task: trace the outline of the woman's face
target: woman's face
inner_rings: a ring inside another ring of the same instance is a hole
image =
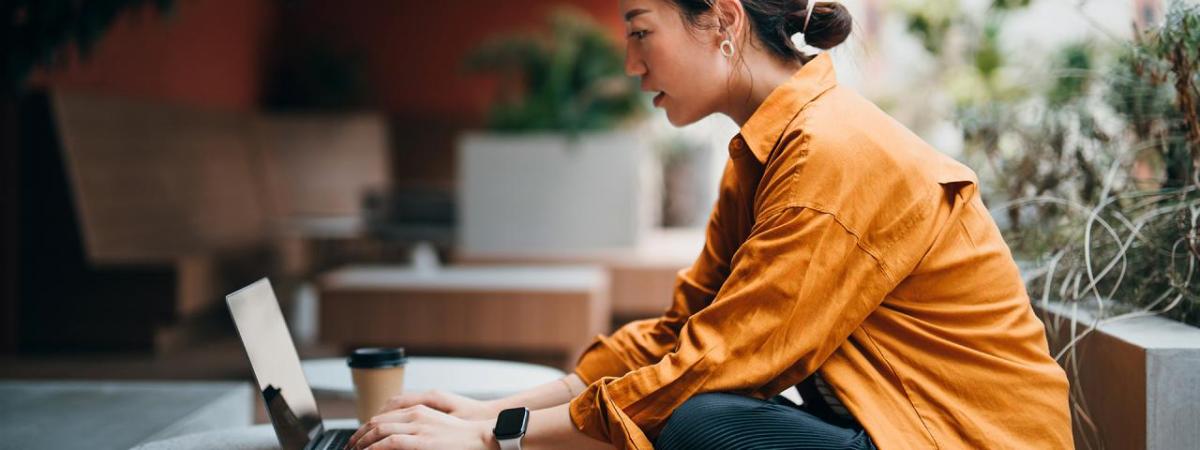
[[[670,122],[676,126],[687,125],[719,111],[728,90],[730,63],[719,51],[720,40],[724,39],[716,28],[690,28],[677,9],[664,0],[620,0],[621,13],[626,18],[626,74],[640,77],[642,90],[655,93],[654,105],[664,109]]]

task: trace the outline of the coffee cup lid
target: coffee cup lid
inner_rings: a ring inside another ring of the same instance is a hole
[[[357,349],[348,357],[347,364],[352,368],[385,368],[401,366],[405,364],[407,359],[403,348],[384,348],[373,347],[369,348],[361,348]]]

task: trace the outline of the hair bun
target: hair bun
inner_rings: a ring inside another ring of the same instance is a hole
[[[842,4],[835,2],[820,2],[816,3],[807,27],[807,33],[804,29],[807,11],[807,1],[802,0],[798,2],[800,9],[788,15],[788,33],[803,33],[807,45],[823,49],[830,49],[844,42],[852,30],[852,18],[847,8]]]

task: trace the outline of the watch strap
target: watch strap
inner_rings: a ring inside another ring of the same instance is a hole
[[[515,437],[517,438],[503,439],[499,439],[498,442],[501,450],[521,450],[521,445],[522,437]]]

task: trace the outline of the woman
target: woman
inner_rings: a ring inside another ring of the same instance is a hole
[[[687,124],[717,112],[739,123],[700,257],[677,277],[672,307],[660,318],[630,323],[610,336],[597,338],[567,378],[506,399],[483,403],[443,393],[401,395],[355,435],[353,446],[377,448],[501,448],[492,431],[501,409],[532,408],[522,448],[643,448],[1072,449],[1066,375],[1049,355],[1043,325],[1034,315],[1014,261],[980,199],[973,172],[935,150],[854,92],[838,85],[828,54],[803,55],[789,39],[802,32],[808,44],[826,50],[844,41],[852,23],[844,6],[821,2],[811,9],[805,0],[621,0],[621,9],[628,25],[626,72],[639,78],[674,125]],[[805,403],[799,407],[776,395],[796,385]]]

